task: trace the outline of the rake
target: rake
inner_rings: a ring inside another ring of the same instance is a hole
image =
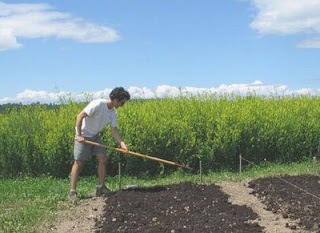
[[[146,159],[152,160],[163,163],[168,164],[173,166],[185,168],[189,170],[193,170],[191,168],[180,164],[172,161],[166,160],[159,158],[147,155],[144,155],[136,152],[130,151],[126,152],[126,151],[122,149],[109,146],[108,146],[91,141],[87,140],[85,140],[82,142],[89,144],[104,148],[112,150],[118,152],[135,156]]]

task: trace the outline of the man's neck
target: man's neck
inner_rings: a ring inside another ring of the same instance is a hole
[[[113,101],[112,103],[111,99],[107,99],[107,106],[110,110],[111,109],[114,107]]]

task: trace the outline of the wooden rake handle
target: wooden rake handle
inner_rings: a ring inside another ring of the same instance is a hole
[[[136,152],[130,151],[126,152],[126,151],[122,149],[109,146],[108,146],[91,141],[87,140],[85,140],[82,142],[89,144],[104,148],[106,148],[114,151],[123,153],[135,156],[146,159],[153,160],[159,162],[160,162],[171,165],[179,167],[183,167],[191,170],[191,168],[184,166],[175,162],[170,161],[166,160],[151,156],[147,155],[144,155]]]

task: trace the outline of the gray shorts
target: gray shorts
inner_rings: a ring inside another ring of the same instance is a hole
[[[103,154],[106,155],[106,149],[104,148],[89,144],[79,142],[75,140],[74,147],[74,160],[82,161],[86,161],[87,160],[92,156],[99,154]],[[86,140],[88,140],[99,143],[104,145],[103,141],[100,138],[98,134],[97,136],[91,137],[85,137]]]

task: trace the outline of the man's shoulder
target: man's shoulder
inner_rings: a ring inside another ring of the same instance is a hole
[[[103,101],[105,101],[106,104],[106,101],[107,100],[101,99],[95,99],[91,101],[84,109],[84,111],[88,113],[92,111],[94,111],[101,108],[104,105],[107,105],[103,103],[105,102]]]
[[[91,106],[97,106],[106,104],[108,102],[104,99],[96,99],[92,100],[89,104]]]
[[[99,103],[106,103],[107,101],[108,100],[101,98],[97,98],[99,99],[95,99],[90,102]]]

